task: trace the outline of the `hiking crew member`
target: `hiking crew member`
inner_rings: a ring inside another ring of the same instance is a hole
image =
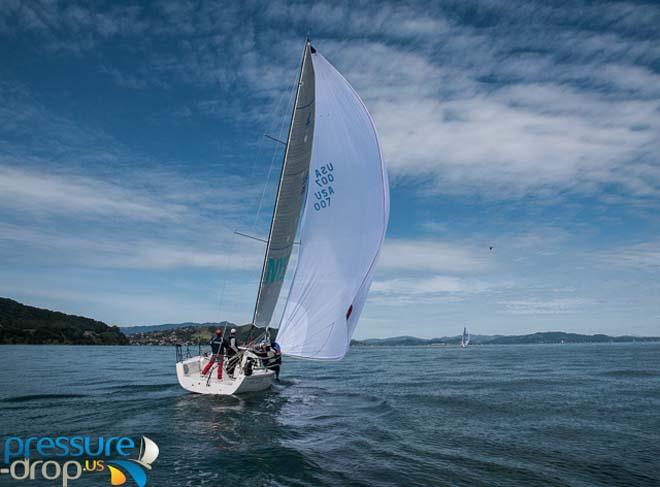
[[[279,344],[272,339],[270,346],[268,350],[268,359],[267,368],[275,372],[276,379],[279,383],[279,377],[281,366],[282,359],[281,356],[281,349]]]
[[[215,334],[211,339],[209,343],[211,345],[212,353],[210,360],[203,370],[201,375],[206,375],[216,361],[218,361],[217,372],[218,381],[222,379],[222,374],[223,360],[226,346],[222,336],[222,329],[218,328],[215,332]]]
[[[264,366],[268,369],[274,371],[276,380],[279,381],[279,376],[281,365],[281,353],[279,345],[275,342],[271,341],[270,345],[265,343],[257,347],[254,352],[262,361]]]

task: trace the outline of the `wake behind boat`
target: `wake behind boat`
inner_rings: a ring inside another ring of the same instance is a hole
[[[258,346],[242,348],[233,358],[210,365],[207,356],[184,357],[178,348],[176,369],[179,382],[185,389],[196,393],[228,395],[263,390],[271,387],[273,372],[267,368],[260,350],[261,343],[269,344],[271,324],[293,248],[296,234],[300,232],[300,245],[296,268],[277,333],[277,339],[283,355],[316,360],[341,360],[347,352],[370,288],[377,259],[385,236],[389,213],[389,190],[387,174],[372,119],[358,95],[346,80],[307,40],[304,48],[293,110],[253,317],[251,324],[263,331],[254,341]]]

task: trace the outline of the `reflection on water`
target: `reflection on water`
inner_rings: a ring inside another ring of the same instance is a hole
[[[379,348],[353,349],[345,361],[337,363],[287,361],[282,382],[269,391],[237,397],[196,396],[181,390],[176,381],[172,348],[97,347],[0,347],[0,435],[29,435],[82,434],[148,436],[156,440],[162,450],[151,474],[151,485],[165,486],[244,485],[545,485],[660,485],[660,344],[605,344],[589,345],[446,348]],[[84,486],[83,478],[73,485]]]

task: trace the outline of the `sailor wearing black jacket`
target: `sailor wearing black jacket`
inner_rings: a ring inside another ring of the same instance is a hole
[[[223,356],[225,352],[225,343],[222,336],[222,329],[219,328],[215,330],[215,334],[208,343],[211,345],[212,355],[208,363],[202,371],[202,375],[206,375],[217,360],[219,362],[217,367],[218,373],[218,380],[222,379]]]
[[[225,350],[225,343],[222,336],[222,330],[218,329],[215,334],[209,342],[212,350],[212,354],[216,355],[220,354],[224,354]]]

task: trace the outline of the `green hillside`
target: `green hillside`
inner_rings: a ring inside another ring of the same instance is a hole
[[[0,344],[65,344],[88,345],[128,345],[128,340],[117,326],[109,326],[105,323],[88,318],[66,314],[25,305],[13,300],[5,298],[0,298]]]

